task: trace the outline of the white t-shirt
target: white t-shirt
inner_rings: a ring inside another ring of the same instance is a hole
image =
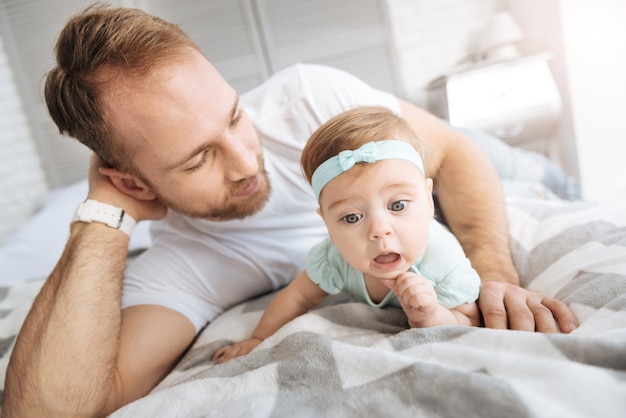
[[[215,222],[187,217],[170,210],[165,218],[152,224],[153,245],[132,263],[126,272],[122,301],[123,307],[145,304],[155,304],[173,309],[188,317],[198,330],[226,309],[251,297],[277,289],[289,283],[302,270],[309,249],[328,235],[326,229],[316,210],[318,205],[311,188],[302,173],[299,162],[302,149],[313,131],[334,115],[357,106],[374,105],[385,106],[400,115],[399,103],[393,95],[375,89],[343,71],[322,66],[299,64],[278,72],[260,86],[241,96],[240,102],[259,133],[272,189],[267,205],[257,214],[242,220]]]

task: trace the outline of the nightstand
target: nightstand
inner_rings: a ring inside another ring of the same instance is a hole
[[[447,120],[454,126],[483,130],[490,133],[511,145],[534,150],[547,155],[551,154],[555,140],[554,133],[559,123],[561,110],[561,100],[559,92],[547,62],[552,54],[542,54],[507,61],[479,63],[448,74],[433,81],[429,87],[429,110],[436,115]]]

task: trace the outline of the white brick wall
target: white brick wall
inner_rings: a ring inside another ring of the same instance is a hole
[[[3,44],[0,37],[0,244],[27,219],[31,216],[36,209],[37,200],[47,190],[47,186],[39,159],[15,85],[13,75],[9,66]]]
[[[474,36],[484,25],[493,12],[503,5],[501,0],[387,0],[388,11],[391,24],[392,35],[397,52],[398,64],[402,86],[401,90],[405,92],[405,98],[423,106],[427,105],[426,90],[429,83],[472,54]]]

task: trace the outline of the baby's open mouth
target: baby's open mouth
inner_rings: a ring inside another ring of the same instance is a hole
[[[387,254],[383,254],[376,257],[374,261],[380,264],[384,264],[396,262],[400,256],[396,253],[389,253]]]

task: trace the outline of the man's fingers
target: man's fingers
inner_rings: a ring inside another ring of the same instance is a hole
[[[560,331],[564,333],[570,333],[579,326],[579,324],[574,314],[565,303],[559,300],[551,298],[544,298],[543,303],[551,312],[553,316],[556,320],[559,326]]]
[[[482,284],[478,301],[479,307],[483,316],[484,324],[487,328],[502,329],[508,329],[508,320],[507,313],[504,302],[504,295],[502,283],[492,282],[487,282]]]
[[[545,333],[570,332],[577,327],[578,323],[574,315],[565,303],[556,299],[544,296],[540,293],[527,290],[518,286],[494,282],[486,282],[481,287],[481,291],[478,302],[484,319],[485,326],[490,328],[545,332]]]
[[[487,306],[482,312],[485,326],[489,328],[528,331],[543,330],[543,332],[556,332],[556,325],[550,311],[544,306],[540,304],[536,304],[529,306],[526,299],[521,295],[514,293],[505,294],[504,300],[496,299],[494,304],[490,301],[485,301],[483,296],[480,297]]]
[[[534,331],[542,332],[547,333],[558,333],[559,329],[556,322],[552,312],[550,309],[540,302],[536,302],[529,300],[528,305],[534,317],[534,321],[535,325]]]
[[[510,290],[505,294],[504,301],[506,311],[508,316],[509,328],[514,330],[531,331],[535,331],[536,327],[534,313],[528,305],[528,300],[524,291],[520,288],[516,288],[515,290]]]

